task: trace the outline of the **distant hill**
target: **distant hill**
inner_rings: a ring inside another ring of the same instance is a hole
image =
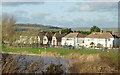
[[[32,30],[30,29],[34,30],[32,29],[36,30],[49,31],[57,31],[63,29],[63,28],[52,26],[47,26],[39,24],[15,24],[14,26],[18,27],[16,31],[23,31]]]
[[[106,31],[118,32],[118,28],[100,28],[103,29],[104,33]],[[70,28],[74,31],[90,31],[90,28]]]

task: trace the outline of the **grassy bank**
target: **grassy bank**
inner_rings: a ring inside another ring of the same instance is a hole
[[[56,52],[63,56],[66,56],[72,53],[86,54],[98,54],[98,53],[102,56],[108,57],[114,61],[112,62],[118,62],[118,53],[104,52],[96,51],[92,51],[88,50],[90,51],[82,50],[77,50],[67,49],[53,48],[46,48],[46,52]],[[22,48],[12,49],[7,49],[4,45],[2,48],[2,51],[7,52],[14,52],[25,51],[36,54],[39,54],[39,49],[40,49],[40,52],[45,52],[45,49],[43,48]]]
[[[12,52],[25,51],[32,53],[39,54],[39,49],[40,49],[40,52],[46,52],[44,51],[49,52],[57,52],[64,56],[65,55],[67,55],[73,53],[87,54],[94,54],[101,53],[102,52],[97,51],[87,51],[85,50],[86,51],[82,50],[66,49],[54,48],[46,48],[46,51],[45,48],[19,48],[13,49],[7,49],[4,45],[2,48],[2,51],[7,52]],[[102,54],[103,53],[104,53],[103,51]],[[107,52],[105,52],[105,53],[106,53]]]

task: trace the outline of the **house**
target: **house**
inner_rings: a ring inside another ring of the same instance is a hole
[[[20,43],[24,43],[24,45],[27,41],[27,38],[29,37],[25,36],[20,36]]]
[[[102,32],[94,32],[89,35],[85,37],[85,46],[88,47],[95,47],[93,48],[98,47],[100,48],[101,47],[107,47],[112,48],[113,46],[114,38],[111,33],[107,32],[100,31]]]
[[[41,43],[43,36],[46,34],[43,32],[38,31],[40,30],[34,30],[30,31],[25,31],[21,33],[20,38],[20,43],[22,43],[27,44],[25,43],[29,44],[38,43],[40,44],[40,41]]]
[[[64,35],[66,34],[56,33],[52,36],[52,45],[55,46],[60,46],[61,45],[61,41],[62,37],[66,36]]]
[[[47,32],[42,31],[44,32],[39,32],[38,35],[40,38],[40,42],[38,43],[42,44],[43,42],[43,38],[46,33]]]
[[[113,33],[113,36],[115,40],[114,41],[114,47],[120,47],[120,33]]]
[[[84,45],[84,38],[88,35],[86,35],[79,33],[69,33],[69,34],[62,38],[62,46],[67,45],[69,46],[70,45],[77,47]]]
[[[48,45],[49,44],[50,46],[52,39],[52,37],[54,33],[50,32],[48,32],[44,35],[46,36],[43,36],[43,43],[44,45]]]

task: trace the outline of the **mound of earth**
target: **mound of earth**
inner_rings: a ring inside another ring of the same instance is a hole
[[[55,52],[41,52],[40,55],[42,56],[55,57],[61,57],[61,55],[59,53]]]
[[[111,73],[118,72],[116,65],[113,64],[115,63],[112,63],[110,59],[105,57],[102,57],[98,54],[92,54],[90,55],[79,55],[79,57],[75,58],[74,58],[72,63],[70,63],[69,68],[69,73]],[[76,57],[74,55],[71,57]],[[77,54],[76,56],[78,56]]]

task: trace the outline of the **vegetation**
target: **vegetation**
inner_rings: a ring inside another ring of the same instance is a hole
[[[79,33],[88,35],[92,33],[88,31],[76,31]]]
[[[16,19],[12,16],[12,17],[7,16],[9,15],[4,15],[2,19],[2,40],[3,42],[6,41],[12,42],[16,40],[17,36],[16,38],[15,33],[16,27],[12,26],[16,23]],[[14,34],[14,35],[13,36],[13,34]]]
[[[48,74],[48,75],[52,73],[57,73],[57,75],[60,75],[64,73],[64,72],[61,67],[62,67],[62,64],[55,65],[54,63],[51,63],[49,67],[47,67],[45,72],[41,72],[44,74]]]
[[[100,28],[96,26],[92,26],[94,27],[91,27],[90,31],[93,32],[100,32]]]
[[[44,51],[49,52],[56,52],[61,54],[59,55],[66,56],[69,54],[73,53],[86,54],[100,54],[101,56],[110,57],[113,61],[114,59],[116,63],[118,59],[117,60],[118,54],[119,53],[113,53],[109,52],[111,53],[107,52],[93,51],[91,50],[93,49],[85,50],[80,50],[68,49],[64,49],[56,48],[58,49],[54,48],[47,48],[45,51],[45,48],[40,48],[41,53],[42,52],[46,52]],[[22,48],[12,49],[7,49],[4,45],[2,48],[2,51],[7,52],[14,52],[25,51],[36,54],[39,54],[39,48],[24,48],[20,49]]]
[[[110,62],[107,66],[110,66],[109,65],[112,67],[118,64],[117,61],[118,63],[118,53],[104,52],[96,51],[88,50],[90,51],[86,50],[81,50],[65,49],[60,49],[52,48],[48,48],[45,50],[44,48],[40,48],[40,52],[46,52],[44,51],[49,52],[55,52],[60,53],[60,55],[64,56],[68,56],[70,54],[74,54],[72,55],[77,54],[83,54],[83,57],[86,53],[86,55],[93,54],[99,54],[100,56],[101,58],[102,56],[102,61],[97,63],[93,62],[95,63],[88,64],[92,67],[100,67],[101,65],[103,66],[101,67],[106,67],[106,66],[104,66],[103,64],[105,63],[106,65],[109,61]],[[12,49],[8,49],[4,46],[2,49],[4,50],[2,51],[8,52],[12,52],[27,51],[29,54],[29,52],[32,53],[39,54],[39,48],[28,48],[22,49],[24,48],[20,49],[22,48]],[[63,72],[63,70],[61,68],[62,65],[60,64],[56,65],[52,63],[51,64],[50,66],[45,69],[47,70],[41,73],[47,74],[45,73],[58,73],[62,74]],[[73,65],[73,66],[70,67],[70,71],[73,72],[77,72],[81,71],[78,69],[84,69],[86,65],[86,67],[89,67],[87,62],[86,64],[85,62],[84,66],[84,68],[81,68],[80,66],[84,65],[82,64],[84,63],[77,62],[76,64],[76,61]],[[25,72],[34,72],[38,70],[39,69],[38,65],[39,67],[38,63],[40,62],[36,62],[30,67],[26,67],[30,65],[26,65]],[[6,63],[9,65],[9,64],[13,66],[13,67],[11,70],[16,70],[16,68],[14,68],[14,67],[18,67],[19,65],[18,66],[11,63],[15,61],[11,61],[11,62]],[[9,73],[12,71],[6,71],[11,69],[7,69],[6,67],[6,70],[3,70],[7,73],[9,72]],[[101,72],[106,72],[103,70],[101,71],[101,69],[97,68],[98,69],[99,69],[98,71]],[[106,68],[108,68],[107,71],[108,69],[108,73],[109,71],[109,67]],[[99,65],[99,66],[96,65],[100,64]],[[35,68],[30,68],[33,67]],[[91,70],[90,67],[89,69]],[[21,70],[20,72],[22,72]],[[79,65],[79,68],[78,67]]]
[[[46,65],[42,59],[40,59],[36,61],[37,60],[33,61],[29,62],[29,61],[24,62],[24,58],[25,60],[26,56],[13,55],[9,55],[3,54],[2,61],[2,71],[3,75],[5,73],[37,73],[35,72],[40,73],[45,73],[43,74],[50,73],[59,73],[60,75],[64,72],[61,67],[62,67],[62,64],[58,64],[56,65],[52,63],[51,62],[50,67],[49,65],[46,69],[46,71],[42,71],[44,70],[44,66]],[[22,58],[22,62],[21,60]]]
[[[63,29],[61,32],[61,33],[65,33],[70,34],[68,33],[74,32],[70,29],[72,28],[65,28],[67,29]]]
[[[105,31],[111,33],[112,35],[112,31]]]

